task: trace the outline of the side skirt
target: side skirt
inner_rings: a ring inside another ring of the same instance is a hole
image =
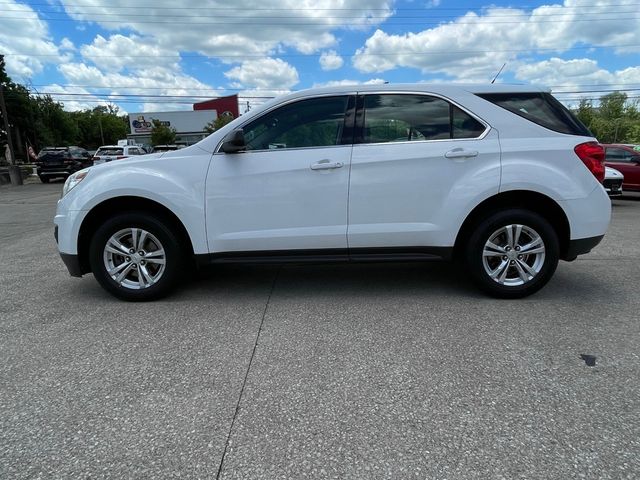
[[[443,260],[447,261],[452,259],[453,247],[383,247],[381,248],[330,249],[304,250],[262,251],[221,252],[209,254],[199,254],[195,255],[196,264],[200,266],[215,264],[257,264],[310,263],[381,262],[437,261]]]

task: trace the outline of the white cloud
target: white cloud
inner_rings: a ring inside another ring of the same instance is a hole
[[[159,47],[155,39],[140,37],[136,35],[126,36],[118,34],[111,36],[107,39],[98,34],[90,45],[84,45],[80,48],[83,58],[91,61],[102,69],[112,71],[119,71],[123,69],[135,69],[160,65],[177,69],[180,57],[175,49]]]
[[[50,37],[47,24],[39,18],[36,12],[30,7],[12,0],[3,3],[2,9],[6,9],[0,17],[0,52],[5,55],[7,73],[15,80],[22,80],[42,71],[45,63],[59,61],[59,52],[57,47]]]
[[[321,68],[325,71],[334,70],[338,69],[342,67],[344,62],[343,58],[337,54],[335,50],[329,50],[321,54],[319,61]]]
[[[299,80],[298,73],[295,67],[280,59],[266,58],[265,59],[251,60],[244,61],[241,65],[233,68],[225,73],[226,78],[237,81],[236,87],[256,88],[263,90],[287,90],[297,84]]]
[[[313,88],[320,87],[344,86],[357,85],[372,85],[383,84],[387,82],[383,79],[378,78],[374,78],[366,81],[362,81],[346,79],[340,80],[335,80],[313,84]]]
[[[77,50],[74,44],[69,38],[65,37],[61,41],[59,46],[61,50],[73,51]]]
[[[113,103],[123,104],[123,98],[129,102],[140,100],[143,111],[163,111],[192,109],[190,104],[220,95],[228,94],[224,90],[216,89],[196,79],[170,67],[160,66],[137,67],[120,72],[104,71],[95,66],[91,66],[81,63],[68,63],[59,66],[58,70],[70,84],[92,86],[88,90],[84,88],[70,89],[71,92],[96,94],[103,98],[108,98]],[[161,100],[155,101],[158,96],[168,96],[165,103]],[[145,97],[120,97],[111,95],[136,95]],[[129,107],[130,111],[139,107]],[[68,102],[64,100],[66,109]]]
[[[280,47],[292,47],[303,53],[310,53],[336,45],[336,39],[332,32],[339,29],[350,30],[381,23],[393,13],[392,6],[393,0],[353,0],[348,3],[349,10],[343,10],[345,5],[342,0],[318,0],[312,3],[295,0],[269,0],[258,7],[254,0],[237,0],[230,9],[226,0],[184,0],[177,5],[174,0],[156,0],[151,7],[133,9],[130,0],[112,0],[107,4],[102,0],[87,0],[80,3],[76,0],[61,0],[66,12],[74,19],[96,23],[106,30],[130,29],[145,37],[156,37],[159,47],[201,53],[208,56],[231,56],[229,60],[247,60],[242,55],[274,55]],[[115,11],[128,12],[116,19],[109,15]]]
[[[563,95],[562,92],[574,92],[586,89],[581,85],[591,85],[590,90],[598,90],[600,85],[609,90],[617,88],[624,92],[624,84],[640,84],[640,66],[632,67],[612,72],[600,67],[596,61],[587,58],[566,60],[554,58],[534,63],[521,64],[515,70],[515,77],[520,80],[535,84],[553,86],[553,93],[560,99],[574,99],[580,97],[594,98],[602,95],[595,92],[587,92],[583,94],[567,93]]]
[[[622,22],[609,15],[613,4],[617,11],[635,12],[635,0],[612,0],[590,3],[587,11],[581,0],[565,0],[564,5],[543,6],[530,11],[521,9],[492,7],[485,10],[480,15],[470,12],[451,22],[415,33],[390,34],[378,29],[354,55],[353,64],[360,71],[369,73],[385,71],[400,67],[410,67],[419,69],[426,74],[444,73],[461,81],[489,81],[504,62],[509,70],[523,52],[532,53],[551,50],[561,52],[579,44],[606,46],[640,44],[640,17],[633,15]],[[616,51],[639,51],[640,47],[615,47]]]
[[[83,88],[70,88],[56,84],[50,84],[41,89],[51,95],[54,100],[63,103],[64,110],[69,111],[75,111],[95,108],[97,106],[102,105],[107,106],[109,102],[95,96],[87,90]],[[73,100],[72,98],[76,97],[81,94],[81,100]],[[121,111],[120,113],[126,113]]]

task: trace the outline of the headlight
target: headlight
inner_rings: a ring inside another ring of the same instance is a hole
[[[73,174],[67,178],[63,187],[62,196],[63,197],[72,189],[82,181],[86,177],[89,172],[89,169],[83,169]]]

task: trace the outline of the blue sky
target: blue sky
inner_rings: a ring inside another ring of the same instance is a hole
[[[386,0],[237,0],[232,3],[220,0],[138,0],[136,4],[123,0],[0,0],[0,53],[5,53],[9,75],[39,92],[49,92],[70,111],[112,102],[127,112],[189,109],[192,102],[215,96],[236,93],[253,105],[280,93],[326,84],[393,82],[488,82],[506,64],[498,81],[549,85],[560,99],[570,102],[580,97],[597,98],[603,91],[625,90],[631,98],[640,97],[640,0],[567,0],[563,3],[545,2],[454,2],[443,0],[390,1]]]

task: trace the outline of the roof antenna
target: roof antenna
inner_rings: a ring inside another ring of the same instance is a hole
[[[505,62],[500,69],[496,75],[491,82],[491,84],[494,84],[496,80],[506,65],[506,62]]]

